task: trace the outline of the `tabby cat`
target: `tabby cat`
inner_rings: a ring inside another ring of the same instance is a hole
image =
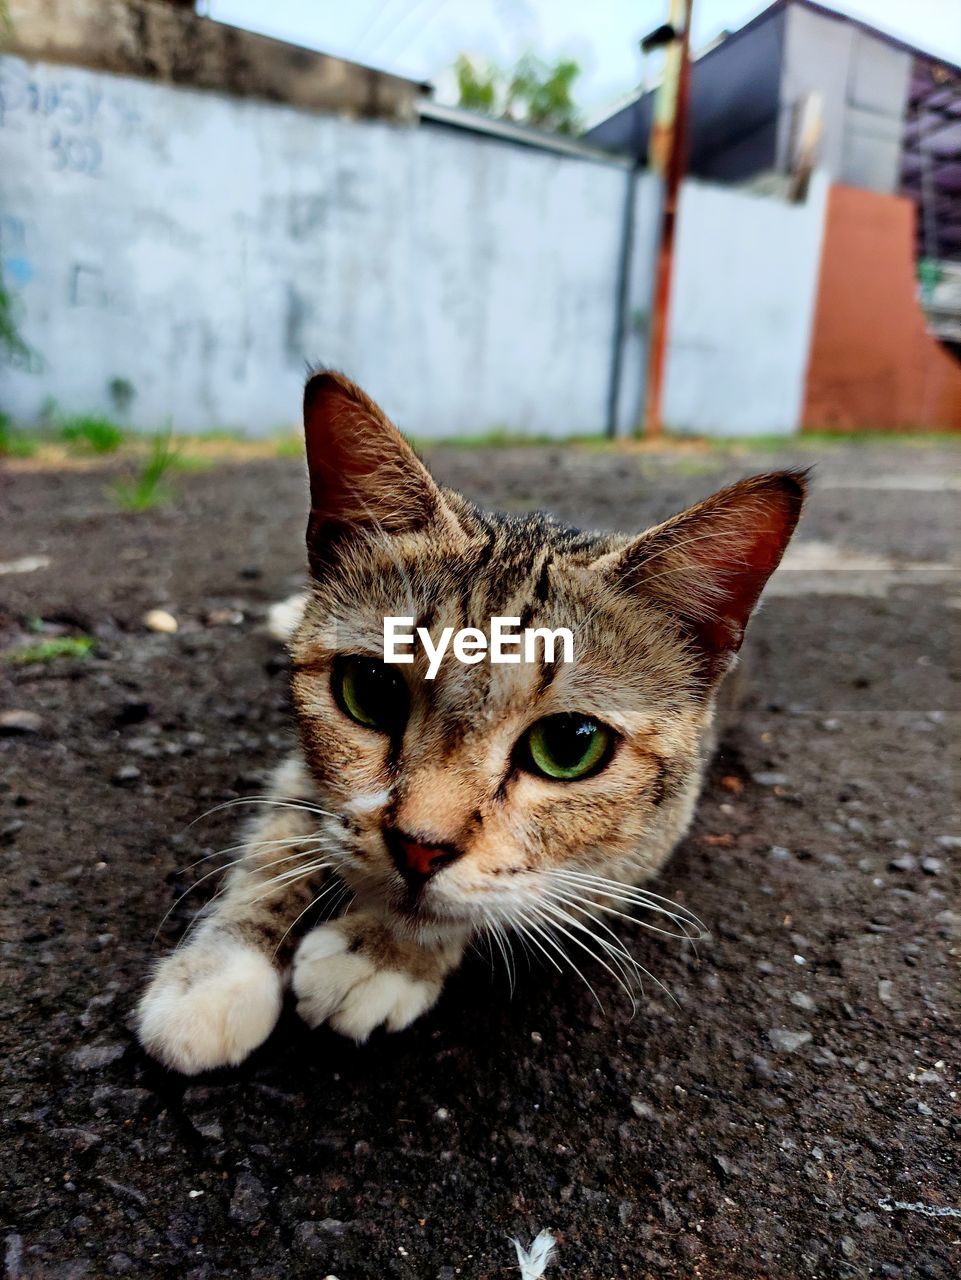
[[[211,908],[182,946],[160,962],[136,1012],[141,1042],[165,1064],[187,1074],[240,1062],[271,1034],[289,982],[302,1018],[363,1042],[378,1026],[398,1032],[432,1007],[472,938],[486,931],[499,947],[514,928],[548,958],[589,949],[618,979],[630,979],[632,961],[605,920],[641,907],[670,932],[691,933],[695,923],[686,911],[638,887],[659,869],[690,822],[712,743],[718,689],[741,644],[745,625],[797,522],[804,497],[804,476],[789,471],[746,479],[640,535],[583,533],[542,515],[490,514],[438,485],[381,410],[343,375],[324,371],[309,378],[304,399],[311,504],[307,535],[311,587],[304,615],[289,645],[300,749],[275,772],[268,798]],[[431,683],[422,649],[406,667],[383,662],[384,615],[412,616],[435,637],[445,626],[486,628],[492,615],[519,618],[523,627],[569,627],[575,638],[574,662],[464,665],[449,654]]]

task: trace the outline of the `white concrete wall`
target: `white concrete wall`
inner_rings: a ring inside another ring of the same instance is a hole
[[[113,412],[108,384],[125,378],[137,392],[125,421],[149,430],[171,421],[177,430],[242,429],[256,434],[297,423],[306,363],[324,363],[348,371],[413,435],[437,438],[493,430],[558,436],[603,431],[607,414],[626,173],[622,166],[558,156],[461,133],[340,120],[255,101],[4,57],[0,59],[0,254],[37,359],[0,366],[0,407],[27,421],[52,399],[66,412]],[[806,206],[699,183],[685,184],[679,221],[664,411],[671,428],[717,434],[790,432],[799,422],[818,268],[825,185],[818,181]],[[641,415],[659,186],[649,174],[639,177],[617,420],[623,434]]]
[[[615,165],[565,158],[458,134],[347,121],[258,102],[7,57],[0,58],[0,254],[24,309],[24,333],[41,357],[33,369],[0,367],[0,404],[30,420],[50,396],[67,411],[111,411],[108,382],[123,377],[137,389],[130,416],[137,427],[156,428],[169,419],[180,431],[239,427],[256,433],[296,422],[306,361],[321,362],[349,371],[413,434],[435,437],[495,429],[558,435],[602,430],[608,393],[624,171]]]
[[[712,435],[787,434],[799,429],[818,280],[827,188],[826,177],[815,174],[805,203],[796,205],[746,191],[688,181],[682,190],[678,223],[663,412],[667,428]]]

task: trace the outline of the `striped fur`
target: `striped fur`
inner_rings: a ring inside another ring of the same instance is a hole
[[[690,822],[711,747],[717,689],[735,659],[749,614],[793,531],[805,492],[802,475],[783,473],[746,480],[643,535],[585,534],[540,513],[520,517],[481,511],[455,492],[440,489],[377,406],[339,374],[319,373],[309,383],[304,407],[312,488],[308,548],[312,576],[307,607],[290,645],[300,749],[282,769],[215,906],[185,947],[161,963],[137,1013],[143,1042],[163,1061],[186,1072],[239,1061],[266,1037],[279,1009],[281,982],[290,978],[303,1017],[363,1040],[377,1025],[399,1030],[432,1005],[472,936],[521,928],[552,959],[561,935],[590,950],[617,976],[630,975],[630,956],[595,925],[601,913],[646,906],[683,933],[690,918],[636,887],[657,872]],[[401,670],[409,688],[410,715],[399,740],[350,720],[332,696],[331,673],[338,655],[382,656],[383,617],[407,615],[436,635],[442,627],[488,629],[491,616],[518,617],[523,627],[570,627],[576,639],[573,663],[464,666],[448,653],[435,680],[427,683],[424,653]],[[612,727],[618,742],[607,767],[580,782],[556,782],[520,768],[514,747],[533,721],[561,712],[585,713]],[[459,856],[412,895],[389,853],[387,828],[456,850]],[[317,924],[311,908],[317,898],[341,912]]]

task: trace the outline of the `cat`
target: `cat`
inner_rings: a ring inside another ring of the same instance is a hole
[[[642,534],[581,533],[541,513],[519,516],[483,512],[455,492],[440,487],[380,408],[344,376],[321,370],[306,383],[304,415],[311,504],[307,533],[310,594],[289,646],[299,749],[277,769],[263,810],[248,828],[242,852],[209,910],[179,949],[160,961],[136,1011],[137,1030],[144,1047],[164,1064],[186,1074],[239,1063],[269,1037],[289,983],[302,1018],[363,1042],[377,1027],[399,1032],[432,1007],[472,937],[487,931],[506,950],[505,931],[519,928],[533,947],[556,960],[561,947],[590,949],[617,979],[630,975],[630,958],[604,920],[639,906],[656,911],[668,932],[690,933],[694,920],[679,907],[638,887],[659,869],[689,825],[713,745],[717,692],[736,659],[745,626],[798,521],[805,495],[805,473],[789,471],[747,478]],[[444,626],[481,628],[494,614],[519,619],[523,627],[569,627],[575,638],[574,662],[467,665],[446,658],[433,683],[426,682],[423,651],[406,667],[383,663],[386,615],[407,615],[436,635]],[[348,906],[305,928],[307,918],[344,900]]]

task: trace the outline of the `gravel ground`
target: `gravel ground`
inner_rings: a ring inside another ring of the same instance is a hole
[[[292,738],[283,659],[262,628],[267,605],[301,581],[304,488],[297,461],[263,461],[180,477],[175,505],[138,516],[115,510],[102,471],[21,471],[0,476],[0,561],[44,555],[48,567],[0,575],[0,649],[23,644],[30,619],[42,618],[46,634],[93,637],[88,656],[0,668],[0,708],[32,714],[0,721],[0,854],[2,861],[3,1219],[8,1280],[114,1276],[473,1280],[517,1277],[511,1238],[551,1228],[559,1243],[546,1275],[585,1278],[914,1277],[945,1280],[961,1271],[961,1191],[957,1037],[961,1019],[961,835],[957,823],[958,684],[948,668],[958,633],[961,579],[942,567],[958,549],[958,452],[941,448],[827,449],[801,536],[802,572],[786,571],[755,625],[751,702],[721,751],[694,828],[662,876],[663,889],[695,910],[712,930],[698,954],[626,926],[635,954],[674,994],[650,986],[635,1017],[599,967],[589,973],[605,1008],[578,982],[521,962],[515,994],[485,954],[472,957],[433,1013],[406,1033],[356,1048],[326,1031],[308,1033],[288,1011],[277,1034],[242,1069],[185,1082],[148,1062],[129,1033],[128,1015],[152,954],[175,940],[212,882],[160,919],[201,872],[177,869],[234,842],[235,820],[224,811],[188,826],[215,803],[255,791]],[[438,477],[500,507],[548,506],[579,523],[640,527],[737,476],[811,456],[537,450],[435,450]],[[179,618],[176,635],[147,633],[140,619],[158,605]]]

